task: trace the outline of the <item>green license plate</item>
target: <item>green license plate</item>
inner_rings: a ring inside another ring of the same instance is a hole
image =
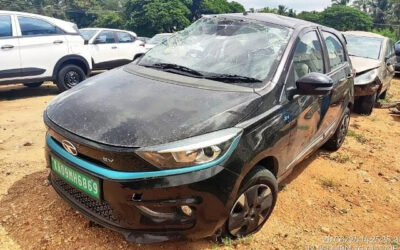
[[[71,185],[77,188],[83,192],[96,199],[100,199],[100,187],[99,180],[88,176],[79,172],[68,166],[63,163],[57,159],[51,156],[51,166],[52,170]]]

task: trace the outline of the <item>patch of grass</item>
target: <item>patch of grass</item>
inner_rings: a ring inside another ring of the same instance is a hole
[[[225,248],[229,249],[233,249],[234,243],[233,245],[233,240],[231,238],[227,237],[225,238],[223,238],[222,241],[222,245],[226,247]]]
[[[329,159],[342,164],[346,163],[350,161],[350,157],[347,155],[343,154],[339,152],[336,153],[329,156]]]
[[[225,249],[233,249],[237,247],[235,246],[242,245],[247,246],[253,243],[254,239],[255,239],[253,235],[251,235],[247,237],[240,237],[235,240],[230,239],[232,238],[227,237],[222,239],[221,244],[224,248]],[[213,249],[217,249],[220,247],[214,245]]]
[[[367,142],[368,141],[363,135],[359,134],[358,133],[354,131],[349,129],[347,135],[347,136],[355,138],[359,143],[363,144]]]
[[[322,185],[327,188],[333,188],[335,185],[335,181],[334,183],[333,179],[327,178],[324,178],[320,179]]]

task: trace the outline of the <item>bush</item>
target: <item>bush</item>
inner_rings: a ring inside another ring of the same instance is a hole
[[[391,39],[395,42],[397,42],[399,40],[396,34],[396,32],[391,30],[387,28],[379,30],[377,29],[373,29],[372,32],[387,37]]]

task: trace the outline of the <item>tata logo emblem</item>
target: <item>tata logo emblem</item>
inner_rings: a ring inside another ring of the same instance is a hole
[[[66,140],[63,140],[62,143],[63,146],[66,151],[71,154],[75,156],[79,153],[78,152],[75,146],[70,142]]]

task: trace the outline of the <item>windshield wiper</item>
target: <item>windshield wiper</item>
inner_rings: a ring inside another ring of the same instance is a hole
[[[197,71],[184,66],[179,65],[175,64],[165,63],[155,63],[157,64],[147,65],[142,65],[140,66],[151,68],[160,69],[168,72],[175,73],[181,72],[189,74],[192,76],[197,77],[201,77],[205,76],[201,73]]]
[[[254,78],[244,76],[227,74],[220,74],[216,75],[209,75],[205,76],[206,79],[224,82],[227,83],[258,83],[262,82],[261,80]]]

